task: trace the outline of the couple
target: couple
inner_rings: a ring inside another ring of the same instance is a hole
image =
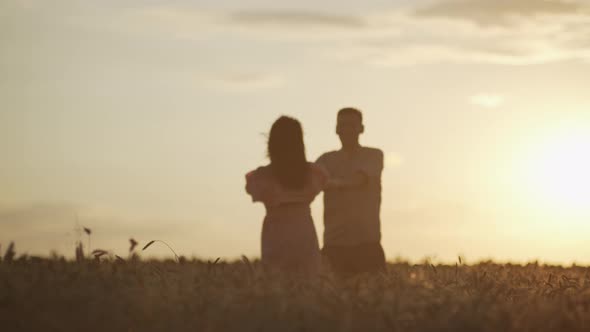
[[[297,120],[284,116],[275,121],[271,129],[268,142],[269,164],[246,174],[246,192],[251,195],[254,202],[262,202],[267,210],[262,229],[261,260],[262,264],[290,271],[299,270],[317,273],[321,260],[318,240],[311,215],[310,204],[320,192],[324,190],[324,245],[322,252],[324,259],[337,275],[350,275],[365,272],[375,272],[385,269],[385,257],[380,242],[381,174],[383,167],[383,154],[380,150],[361,146],[358,138],[364,130],[361,112],[354,108],[343,108],[338,112],[336,130],[342,145],[342,149],[322,154],[314,164],[306,160],[302,127]]]

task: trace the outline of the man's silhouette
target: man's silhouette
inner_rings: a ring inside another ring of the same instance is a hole
[[[364,132],[362,113],[358,109],[352,108],[343,108],[338,112],[336,131],[343,147],[339,150],[325,153],[317,159],[317,163],[323,166],[328,172],[330,176],[328,187],[324,191],[324,246],[321,252],[328,261],[334,272],[345,275],[383,270],[385,266],[385,257],[380,242],[381,235],[380,228],[381,176],[383,165],[383,153],[379,149],[364,147],[359,144],[359,135]]]

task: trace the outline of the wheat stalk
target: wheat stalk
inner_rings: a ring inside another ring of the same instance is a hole
[[[165,242],[166,241],[158,240],[152,240],[146,244],[142,249],[142,251],[144,251],[154,243],[157,242],[163,243],[165,245],[172,251],[175,256],[177,262],[180,262],[179,256],[176,253],[172,248],[172,247]]]
[[[15,242],[10,242],[10,243],[7,249],[3,258],[3,261],[7,262],[11,262],[15,256],[14,243]]]
[[[91,236],[92,230],[90,228],[84,227],[83,228],[84,232],[87,234],[88,238],[88,252],[92,251],[91,250]]]

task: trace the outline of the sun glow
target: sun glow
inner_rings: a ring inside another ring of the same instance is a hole
[[[519,177],[523,180],[528,194],[535,204],[561,213],[576,214],[590,212],[590,127],[563,130],[548,136],[536,143],[528,150],[525,164],[519,173]]]

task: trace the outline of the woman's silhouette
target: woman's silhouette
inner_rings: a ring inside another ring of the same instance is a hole
[[[274,122],[271,129],[268,142],[268,155],[271,163],[246,174],[246,192],[251,195],[254,202],[263,202],[267,211],[264,219],[261,238],[261,260],[264,265],[293,271],[298,270],[309,272],[315,272],[319,268],[320,256],[318,241],[310,210],[310,204],[323,188],[327,181],[327,173],[318,166],[306,160],[302,128],[298,121],[290,117],[282,116]]]

